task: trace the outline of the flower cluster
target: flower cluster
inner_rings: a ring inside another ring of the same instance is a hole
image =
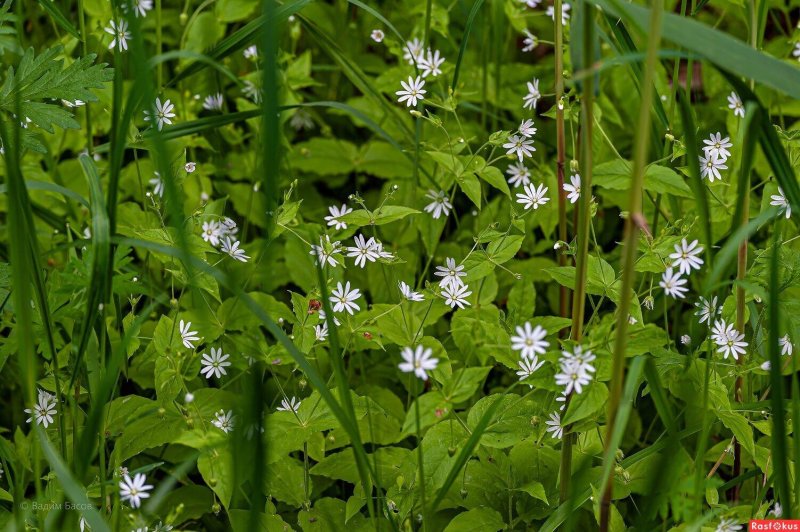
[[[689,282],[683,275],[687,276],[695,269],[700,269],[705,262],[699,256],[702,252],[704,248],[698,245],[698,240],[694,240],[689,244],[685,238],[679,244],[675,244],[673,253],[668,256],[673,260],[671,266],[668,266],[662,275],[662,279],[659,283],[667,296],[678,299],[683,299],[689,290],[685,285]],[[673,271],[675,267],[679,268],[677,272]]]
[[[221,220],[217,220],[213,219],[202,223],[202,239],[215,247],[220,247],[221,251],[227,254],[232,258],[241,262],[247,262],[250,258],[243,249],[240,248],[240,241],[235,239],[238,229],[236,222],[230,218],[225,217]]]

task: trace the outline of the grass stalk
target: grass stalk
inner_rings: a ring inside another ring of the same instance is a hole
[[[565,173],[566,157],[564,111],[563,105],[564,87],[563,26],[561,17],[554,17],[555,35],[554,53],[555,71],[556,124],[557,144],[557,169],[558,205],[558,230],[559,240],[567,243],[566,192],[563,187],[565,180]],[[559,315],[566,318],[569,314],[569,292],[566,286],[560,284],[559,295]],[[563,253],[558,253],[558,265],[564,267],[567,263],[567,256]],[[554,6],[555,12],[559,13],[562,8],[563,0],[555,0]]]
[[[635,276],[635,259],[641,225],[646,224],[642,210],[642,197],[651,122],[650,110],[654,93],[654,86],[661,29],[661,15],[663,7],[663,0],[653,0],[649,27],[644,78],[642,86],[638,128],[639,134],[635,138],[632,178],[628,207],[629,215],[625,221],[622,267],[622,285],[617,313],[616,334],[613,353],[611,381],[610,381],[605,443],[607,459],[613,459],[616,449],[612,448],[612,436],[614,432],[623,389],[625,366],[625,353],[628,337],[629,314]],[[604,488],[600,508],[600,531],[608,532],[610,521],[610,506],[612,497],[613,477],[610,475]]]

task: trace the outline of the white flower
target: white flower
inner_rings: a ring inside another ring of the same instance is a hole
[[[733,110],[735,116],[744,117],[745,111],[742,101],[739,97],[735,92],[731,92],[731,94],[727,97],[728,105],[729,109]]]
[[[57,414],[55,397],[44,390],[38,389],[38,395],[37,404],[29,409],[24,409],[24,412],[31,415],[25,422],[29,423],[34,420],[37,424],[41,424],[46,428],[53,423],[53,417]]]
[[[426,55],[420,55],[418,59],[418,65],[421,70],[423,79],[429,75],[438,76],[442,73],[440,67],[445,62],[445,58],[440,56],[440,50],[431,51],[429,48]]]
[[[407,64],[414,65],[418,61],[418,57],[422,54],[423,50],[423,44],[418,38],[414,38],[413,41],[407,41],[404,50],[404,54],[403,58],[409,63]]]
[[[528,94],[523,97],[523,108],[534,109],[536,108],[538,101],[541,97],[541,94],[538,87],[539,83],[538,79],[534,78],[531,82],[527,82]]]
[[[510,337],[512,350],[520,351],[520,355],[525,359],[535,359],[537,354],[544,354],[551,343],[543,339],[547,336],[547,331],[538,325],[534,329],[528,321],[522,326],[516,326],[516,335]]]
[[[234,259],[246,263],[251,258],[245,254],[245,250],[239,248],[241,242],[237,240],[233,241],[231,238],[226,236],[222,243],[221,250],[226,253]]]
[[[325,311],[321,308],[318,313],[320,321],[325,322],[327,317]],[[333,321],[336,326],[341,326],[341,323],[339,319],[334,316]]]
[[[726,170],[729,168],[723,163],[725,161],[712,156],[705,157],[699,156],[699,163],[702,178],[707,178],[711,183],[716,179],[723,179],[719,170]]]
[[[537,150],[532,146],[533,141],[517,135],[510,135],[507,142],[503,144],[503,148],[507,149],[507,155],[516,155],[521,163],[523,158],[532,156],[532,152]]]
[[[185,348],[190,349],[194,349],[196,346],[192,343],[200,340],[200,336],[197,336],[197,331],[191,331],[191,322],[184,322],[184,320],[180,320],[179,325],[179,329],[181,337],[182,342]]]
[[[258,56],[258,52],[257,47],[256,45],[252,45],[244,49],[243,54],[244,58],[249,59],[256,59]]]
[[[296,399],[293,395],[290,400],[285,397],[282,399],[280,407],[277,407],[277,411],[289,411],[297,413],[301,405],[301,401]]]
[[[370,36],[372,40],[378,43],[382,42],[385,36],[384,32],[379,29],[375,29],[371,32]]]
[[[423,295],[418,292],[413,291],[411,286],[402,281],[398,283],[401,294],[404,298],[410,301],[423,301],[424,299]]]
[[[320,246],[312,245],[312,250],[308,253],[316,256],[317,262],[320,265],[328,264],[332,267],[338,266],[338,261],[332,256],[335,254],[341,254],[341,244],[339,241],[331,242],[329,236],[325,235],[324,240],[322,236],[320,236]]]
[[[715,325],[713,338],[718,347],[717,353],[722,353],[726,360],[730,355],[737,361],[740,354],[745,354],[744,348],[748,346],[747,342],[743,341],[744,337],[744,333],[740,333],[734,328],[732,324],[728,324],[720,320]]]
[[[597,369],[591,364],[597,357],[588,349],[584,351],[583,347],[579,345],[574,347],[573,352],[566,351],[562,351],[561,354],[560,362],[579,365],[577,366],[584,371],[594,373]]]
[[[687,282],[687,280],[683,279],[680,272],[673,274],[673,270],[670,266],[662,275],[662,280],[658,283],[664,290],[666,295],[678,299],[683,299],[688,289],[684,286]]]
[[[137,473],[132,480],[127,473],[121,482],[119,482],[120,492],[120,499],[123,501],[129,501],[132,508],[136,508],[140,507],[142,499],[149,498],[150,494],[146,493],[154,487],[151,485],[145,484],[146,480],[145,474]]]
[[[210,379],[213,375],[220,379],[222,375],[227,375],[225,368],[232,364],[226,360],[231,356],[227,354],[223,355],[222,348],[216,349],[212,347],[210,356],[204,353],[202,355],[201,365],[203,366],[200,373],[208,379]]]
[[[61,102],[67,107],[72,108],[79,107],[85,105],[85,102],[81,100],[77,99],[73,101],[63,100],[62,98]]]
[[[561,439],[563,436],[563,427],[561,424],[561,418],[559,412],[555,412],[550,414],[550,419],[544,423],[549,427],[546,430],[547,433],[551,433],[551,436],[556,439]]]
[[[159,172],[154,172],[154,177],[149,180],[149,184],[153,186],[153,193],[161,197],[163,196],[165,190],[164,183],[161,177]]]
[[[717,527],[715,532],[737,532],[743,529],[734,520],[725,518],[721,520]]]
[[[193,173],[196,169],[196,163],[194,162],[187,162],[184,167],[185,171],[188,173]]]
[[[245,80],[244,85],[242,92],[256,104],[260,104],[262,99],[262,93],[261,89],[260,84],[257,84],[250,80]]]
[[[668,256],[674,260],[673,266],[679,266],[679,270],[681,274],[690,274],[693,269],[700,269],[704,261],[697,256],[705,249],[698,245],[698,240],[694,240],[690,245],[684,237],[681,243],[674,246],[675,252]]]
[[[320,325],[315,325],[315,340],[321,342],[327,339],[329,332],[327,322],[324,322]]]
[[[507,169],[505,173],[509,175],[508,182],[512,187],[518,187],[521,185],[526,185],[530,183],[530,171],[521,163],[512,163]]]
[[[771,369],[771,363],[770,361],[766,361],[760,365],[760,369],[764,371],[770,371]]]
[[[571,8],[570,4],[566,3],[562,3],[561,15],[561,19],[562,25],[566,25],[570,17],[569,11]],[[549,6],[546,10],[546,14],[555,22],[555,13],[554,6]]]
[[[583,392],[583,387],[587,385],[591,382],[591,376],[579,365],[572,362],[562,361],[560,365],[560,371],[555,374],[555,381],[557,385],[565,387],[564,391],[568,394],[573,393],[579,394]]]
[[[458,307],[462,309],[470,304],[465,298],[469,296],[473,293],[468,291],[468,286],[464,284],[460,286],[448,285],[443,289],[442,294],[445,298],[445,303],[452,308]]]
[[[779,339],[779,345],[781,348],[781,355],[791,356],[793,351],[793,346],[791,342],[788,333],[785,336]]]
[[[439,283],[440,287],[445,288],[448,286],[461,286],[465,285],[461,278],[467,275],[463,265],[457,265],[454,258],[446,258],[446,266],[437,266],[434,275],[442,278]]]
[[[407,107],[417,106],[418,100],[424,100],[424,95],[427,91],[423,89],[425,82],[420,76],[413,78],[409,75],[408,82],[402,80],[401,83],[403,90],[396,91],[396,95],[399,96],[398,103],[406,102]]]
[[[79,526],[80,532],[85,532],[85,530],[91,530],[91,528],[88,524],[83,516],[81,516],[79,520]],[[2,468],[0,468],[1,472]]]
[[[684,345],[690,345],[691,343],[691,337],[688,335],[682,335],[680,338],[681,343]]]
[[[523,357],[518,363],[520,369],[516,373],[519,377],[520,381],[524,380],[529,377],[544,365],[544,361],[540,361],[536,355],[534,355],[529,359]]]
[[[533,50],[538,44],[538,38],[532,34],[526,29],[524,29],[525,38],[523,40],[523,45],[522,52],[529,52]]]
[[[731,155],[727,148],[733,147],[733,144],[729,142],[730,138],[726,137],[723,139],[720,132],[718,132],[709,136],[710,138],[702,141],[707,145],[702,148],[707,157],[715,157],[719,159],[723,162]]]
[[[225,433],[228,433],[232,431],[234,426],[234,421],[233,412],[229,410],[226,414],[223,409],[215,414],[216,418],[212,422],[213,425],[221,430]]]
[[[780,211],[781,210],[785,211],[785,216],[788,220],[791,215],[791,207],[781,187],[778,187],[778,194],[771,195],[770,205],[780,207]]]
[[[795,47],[793,51],[792,50],[792,55],[800,60],[800,42],[799,42],[795,44]]]
[[[579,174],[575,174],[570,177],[571,184],[563,183],[563,190],[568,193],[567,197],[572,204],[576,203],[579,199],[581,191],[581,178]]]
[[[545,185],[540,183],[537,190],[532,183],[523,187],[525,194],[516,194],[518,203],[522,204],[526,210],[532,208],[536,211],[539,207],[544,205],[551,199],[546,196],[548,189]]]
[[[537,7],[541,1],[542,0],[518,0],[523,3],[527,6],[532,9]]]
[[[379,256],[375,239],[371,236],[367,241],[362,233],[354,237],[355,246],[347,247],[348,257],[355,257],[355,262],[356,266],[365,267],[366,261],[375,262],[379,257]]]
[[[222,109],[223,105],[223,95],[220,93],[215,93],[217,94],[208,95],[204,100],[202,107],[207,110],[212,111],[218,111]]]
[[[346,204],[342,204],[341,209],[334,205],[328,207],[330,215],[324,217],[324,219],[327,223],[328,226],[334,226],[336,230],[348,229],[347,223],[343,222],[339,218],[352,212],[353,208],[348,208]]]
[[[223,236],[224,231],[220,223],[215,220],[210,220],[202,224],[202,231],[201,235],[202,239],[215,247],[219,245],[221,237]]]
[[[718,306],[718,299],[715,295],[710,302],[703,297],[700,297],[700,299],[695,305],[699,310],[694,314],[700,318],[699,323],[701,324],[706,323],[711,327],[712,321],[721,310]]]
[[[134,14],[138,17],[146,17],[148,11],[152,10],[153,6],[152,0],[133,0]],[[128,4],[123,4],[123,10],[126,10]]]
[[[126,20],[122,19],[118,23],[113,20],[109,21],[109,26],[104,29],[105,32],[113,36],[114,36],[108,48],[112,49],[117,45],[121,51],[128,51],[127,40],[131,38],[131,33],[127,30],[128,24]]]
[[[531,119],[526,119],[521,122],[518,131],[523,137],[529,138],[535,135],[537,131],[537,128],[533,127],[535,122]]]
[[[356,311],[360,310],[360,306],[354,302],[362,296],[359,289],[350,290],[350,282],[348,281],[344,287],[341,282],[337,282],[337,288],[332,293],[330,299],[334,306],[334,312],[341,312],[345,311],[352,315]]]
[[[774,505],[773,509],[768,512],[768,515],[771,515],[779,519],[782,515],[782,508],[779,502],[776,501]]]
[[[234,235],[238,232],[238,228],[236,222],[228,217],[224,217],[220,224],[220,229],[223,236],[230,236]]]
[[[427,380],[428,376],[427,371],[435,370],[438,364],[438,359],[432,357],[433,352],[431,348],[426,348],[419,344],[414,350],[410,347],[405,347],[401,352],[404,361],[398,365],[399,369],[405,373],[409,373],[413,372],[417,377],[423,380]]]
[[[300,131],[304,129],[309,130],[314,129],[315,125],[311,115],[303,109],[297,109],[292,116],[290,120],[290,124],[296,131]]]
[[[155,105],[155,109],[151,111],[145,110],[145,121],[151,121],[151,119],[155,119],[159,132],[163,129],[164,124],[172,125],[172,121],[170,119],[175,117],[174,106],[168,98],[162,105],[160,98],[156,98]]]
[[[448,216],[450,211],[453,207],[444,191],[435,192],[434,190],[429,190],[426,194],[426,198],[433,200],[432,202],[425,206],[424,210],[432,214],[433,219],[437,219],[441,217],[441,215]]]

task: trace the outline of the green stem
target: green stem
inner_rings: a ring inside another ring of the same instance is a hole
[[[647,52],[639,113],[638,134],[635,140],[632,179],[629,201],[629,215],[625,221],[622,266],[622,286],[618,308],[615,343],[613,353],[611,382],[610,380],[605,444],[607,449],[605,455],[610,461],[616,453],[616,449],[611,448],[614,429],[623,391],[625,364],[625,352],[627,345],[628,320],[635,276],[635,262],[640,226],[646,224],[642,210],[642,196],[651,122],[651,109],[654,92],[654,83],[661,29],[661,14],[663,7],[663,0],[654,0],[652,4]],[[605,532],[609,529],[613,479],[611,475],[604,487],[600,508],[600,531]]]
[[[556,110],[557,148],[557,176],[558,198],[558,232],[560,241],[567,242],[566,194],[564,190],[566,154],[563,100],[564,93],[563,60],[563,26],[561,17],[555,16],[554,20],[555,28],[555,86]],[[566,286],[561,284],[559,294],[559,315],[567,318],[569,311],[569,292]],[[567,263],[566,254],[558,252],[558,265],[564,267]],[[554,7],[556,13],[560,13],[562,6],[562,0],[555,0]]]

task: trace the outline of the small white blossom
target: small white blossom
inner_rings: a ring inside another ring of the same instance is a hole
[[[789,219],[791,215],[791,206],[788,201],[781,187],[778,187],[778,194],[771,195],[770,205],[779,207],[781,211],[784,211],[786,219]]]
[[[203,353],[201,362],[202,368],[200,373],[209,379],[213,376],[220,377],[227,374],[225,367],[231,366],[231,362],[227,361],[230,355],[223,353],[221,348],[218,349],[211,347],[211,355]]]
[[[213,111],[217,111],[222,110],[223,104],[224,102],[222,93],[215,93],[217,94],[208,95],[204,100],[202,107],[206,110]]]
[[[328,264],[332,267],[338,266],[338,263],[334,255],[342,253],[341,244],[339,241],[331,242],[329,237],[326,234],[324,237],[320,236],[320,245],[312,245],[312,250],[308,253],[316,256],[317,264],[322,265]]]
[[[365,267],[367,261],[374,262],[379,258],[378,247],[376,240],[372,236],[367,241],[362,233],[354,237],[355,246],[351,246],[346,248],[348,252],[347,257],[354,257],[356,266]]]
[[[530,322],[526,322],[523,326],[516,326],[516,335],[511,336],[512,349],[516,351],[520,351],[520,355],[525,359],[535,359],[537,354],[544,354],[551,343],[545,340],[548,332],[538,324],[535,328],[531,326]]]
[[[415,38],[411,41],[407,41],[404,50],[404,54],[403,58],[409,63],[407,64],[413,65],[417,62],[419,57],[423,51],[423,43],[417,38]]]
[[[248,47],[243,51],[243,56],[247,59],[256,59],[258,56],[258,51],[256,45],[252,45]]]
[[[421,293],[413,291],[411,286],[402,281],[398,283],[401,294],[404,298],[410,301],[414,301],[417,302],[425,300]]]
[[[257,104],[260,104],[262,100],[262,91],[260,85],[250,80],[244,80],[244,86],[242,89],[243,94]]]
[[[118,46],[121,51],[127,51],[128,49],[127,40],[131,38],[131,34],[128,30],[128,24],[126,20],[122,19],[118,22],[112,20],[109,22],[109,26],[104,29],[105,32],[113,36],[114,36],[108,48],[112,49]]]
[[[781,348],[781,355],[786,356],[791,356],[793,351],[793,346],[790,339],[788,333],[779,339],[779,345]]]
[[[742,117],[743,118],[745,114],[745,110],[742,102],[738,95],[734,92],[730,92],[732,93],[727,97],[728,104],[728,108],[734,111],[734,116]]]
[[[311,115],[306,111],[302,109],[297,109],[293,114],[290,120],[290,124],[296,131],[307,130],[311,130],[315,128],[315,124]]]
[[[662,280],[658,283],[665,290],[665,295],[678,299],[683,299],[688,289],[684,286],[688,281],[681,276],[680,271],[673,274],[673,270],[670,266],[662,275]]]
[[[326,340],[329,334],[328,325],[327,327],[327,322],[324,322],[320,325],[315,325],[315,340],[321,342]]]
[[[674,246],[675,252],[668,256],[673,260],[673,267],[678,266],[681,274],[690,274],[693,269],[700,269],[705,262],[697,256],[705,249],[701,246],[698,246],[698,240],[694,240],[690,245],[684,237],[681,243]]]
[[[31,415],[26,421],[28,423],[35,422],[42,425],[46,428],[53,423],[53,418],[57,413],[56,408],[57,404],[54,396],[43,390],[39,389],[38,392],[37,404],[29,409],[24,409],[24,412]]]
[[[221,430],[225,433],[228,433],[232,431],[234,426],[234,419],[232,411],[224,412],[224,410],[221,410],[215,414],[215,419],[211,421],[213,425]]]
[[[745,348],[749,345],[744,340],[745,334],[737,331],[732,324],[727,324],[721,320],[715,323],[713,338],[718,347],[717,353],[722,353],[726,360],[730,355],[734,360],[738,360],[740,354],[745,354]]]
[[[570,176],[570,180],[571,184],[563,183],[563,190],[568,193],[567,197],[573,205],[579,200],[581,191],[581,177],[578,173]]]
[[[337,282],[337,288],[332,293],[330,299],[334,306],[334,312],[341,312],[345,311],[352,315],[356,311],[360,310],[360,306],[354,302],[362,296],[359,289],[350,290],[350,282],[348,281],[344,287],[341,282]]]
[[[336,230],[348,229],[347,223],[340,220],[339,218],[352,212],[353,208],[348,208],[346,204],[342,204],[341,208],[334,205],[328,207],[330,215],[324,217],[324,219],[327,223],[328,226],[334,226]]]
[[[524,194],[516,194],[517,202],[523,205],[526,210],[532,208],[536,211],[539,207],[544,205],[551,199],[546,196],[548,189],[544,184],[539,184],[537,189],[533,184],[523,186]]]
[[[419,344],[416,348],[406,347],[401,351],[401,355],[404,361],[399,364],[399,369],[405,373],[414,373],[416,376],[424,381],[428,379],[428,371],[435,370],[438,364],[438,359],[432,357],[433,352],[431,348],[426,348]]]
[[[566,25],[570,17],[569,12],[571,8],[570,4],[566,3],[562,3],[561,15],[561,19],[562,25]],[[549,6],[546,10],[546,14],[555,22],[555,11],[554,6]]]
[[[181,337],[182,342],[185,348],[190,349],[194,349],[195,347],[194,342],[201,340],[197,335],[197,331],[191,331],[191,322],[184,322],[184,320],[180,320],[179,325],[179,329]]]
[[[442,73],[440,66],[445,62],[445,58],[441,56],[439,50],[432,51],[429,48],[426,55],[421,55],[418,59],[418,65],[422,72],[423,79],[429,75],[436,77]]]
[[[153,193],[160,197],[164,197],[163,196],[165,189],[164,183],[161,177],[159,172],[154,172],[154,177],[149,180],[149,184],[153,186]]]
[[[555,412],[550,414],[550,419],[544,422],[547,426],[546,432],[551,434],[552,437],[556,439],[561,439],[563,436],[563,427],[561,424],[561,417],[559,412]]]
[[[433,190],[429,190],[426,194],[426,198],[430,199],[433,201],[425,206],[424,210],[432,214],[433,219],[439,219],[443,214],[446,218],[453,207],[444,191],[437,192]]]
[[[132,480],[129,475],[125,474],[123,480],[119,482],[120,494],[120,499],[124,502],[129,501],[132,508],[139,508],[141,504],[141,500],[150,497],[149,490],[153,489],[154,486],[146,484],[146,476],[141,473],[137,473]]]
[[[441,288],[445,288],[448,286],[463,286],[464,282],[460,277],[464,277],[468,274],[464,271],[465,267],[462,265],[457,265],[454,258],[446,258],[446,266],[437,266],[434,275],[442,278],[439,283]]]
[[[726,519],[721,520],[717,527],[715,532],[737,532],[743,529],[742,527],[736,523],[733,519]]]
[[[690,345],[691,343],[691,337],[688,335],[682,335],[680,338],[681,343],[684,345]]]
[[[765,361],[760,365],[760,369],[764,371],[770,371],[771,369],[771,362],[769,361]]]
[[[162,105],[160,98],[156,98],[154,110],[144,110],[145,115],[144,120],[147,121],[155,121],[159,132],[163,129],[164,124],[171,125],[172,123],[171,119],[177,115],[173,112],[175,107],[169,99],[165,100]]]
[[[731,155],[727,148],[733,147],[729,137],[722,138],[721,132],[718,132],[710,135],[708,139],[703,140],[703,143],[707,145],[702,148],[707,157],[715,157],[719,159],[723,162]]]
[[[185,171],[188,173],[193,173],[196,169],[196,163],[194,162],[187,162],[184,167]]]
[[[210,220],[202,224],[202,230],[201,237],[207,242],[216,247],[220,244],[220,240],[224,234],[224,230],[219,222],[215,220]]]
[[[539,361],[538,357],[535,355],[529,359],[523,357],[518,363],[520,369],[516,373],[519,377],[520,381],[524,380],[529,377],[544,365],[544,361]]]
[[[417,106],[418,101],[424,100],[424,95],[427,91],[423,88],[426,82],[419,76],[413,79],[410,75],[407,82],[402,80],[401,83],[403,90],[396,91],[396,95],[399,96],[398,103],[406,102],[407,107]]]
[[[533,50],[538,44],[538,38],[531,33],[526,29],[523,30],[525,37],[523,43],[522,52],[529,52]]]
[[[370,35],[371,39],[377,43],[381,43],[384,39],[385,35],[383,31],[379,29],[373,29]]]
[[[538,129],[534,127],[534,121],[531,119],[524,119],[521,123],[517,131],[523,136],[527,138],[533,137],[536,133]]]
[[[239,248],[241,242],[237,240],[232,240],[231,238],[226,236],[224,240],[222,241],[221,250],[226,253],[235,260],[246,263],[250,258],[243,249]]]
[[[531,109],[535,109],[537,105],[538,101],[541,97],[541,94],[538,87],[539,85],[539,80],[535,78],[530,82],[527,82],[528,93],[523,97],[523,108]]]
[[[726,170],[729,168],[724,163],[725,161],[710,155],[706,157],[699,156],[699,161],[701,177],[708,180],[713,183],[715,179],[721,180],[722,178],[720,170]]]
[[[454,309],[456,306],[462,309],[471,304],[465,299],[473,293],[469,290],[467,285],[456,286],[452,285],[448,285],[442,290],[442,294],[445,298],[445,303]]]
[[[533,141],[517,135],[510,135],[507,142],[503,144],[503,148],[508,150],[506,155],[516,155],[521,163],[523,158],[532,156],[532,152],[537,150],[533,145]]]
[[[700,297],[700,300],[694,304],[699,310],[694,314],[699,317],[699,324],[707,323],[708,326],[711,326],[712,322],[716,317],[716,315],[722,310],[718,306],[718,299],[715,295],[710,301],[705,299],[704,297]]]
[[[530,183],[530,171],[521,163],[512,163],[506,170],[506,174],[509,175],[508,183],[515,188],[521,185],[526,185]]]
[[[300,400],[293,396],[291,399],[283,398],[281,402],[281,406],[277,407],[277,411],[288,411],[296,413],[298,412],[301,404]]]

